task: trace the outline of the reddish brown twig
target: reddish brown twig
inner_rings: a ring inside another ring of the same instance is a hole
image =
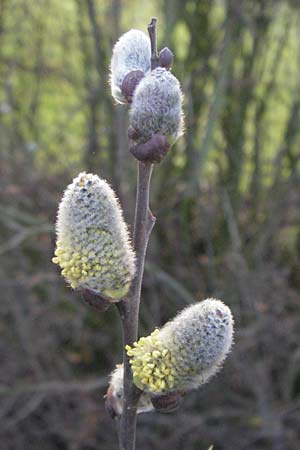
[[[136,422],[137,405],[140,396],[140,392],[133,383],[132,377],[132,373],[128,357],[125,350],[125,345],[132,345],[137,339],[139,310],[142,282],[143,278],[145,257],[149,238],[153,227],[155,223],[155,218],[152,214],[149,207],[150,182],[153,166],[151,162],[148,161],[144,162],[138,162],[138,177],[133,241],[137,259],[136,264],[137,270],[129,293],[126,299],[118,304],[118,308],[121,316],[123,331],[123,340],[124,348],[123,352],[124,372],[124,397],[123,410],[120,422],[119,438],[120,442],[120,450],[135,450]],[[152,51],[151,64],[152,69],[157,66],[156,61],[158,62],[156,42],[156,19],[153,18],[148,28],[151,44]]]

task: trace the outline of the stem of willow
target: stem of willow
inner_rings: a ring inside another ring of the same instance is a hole
[[[136,419],[137,407],[141,392],[133,383],[131,367],[129,361],[125,348],[126,344],[132,346],[133,342],[137,340],[138,332],[139,309],[146,251],[150,235],[155,222],[155,218],[152,214],[149,207],[150,182],[153,166],[151,162],[138,162],[138,175],[136,201],[133,242],[136,254],[136,273],[129,293],[126,299],[118,304],[123,330],[124,393],[123,412],[120,421],[119,439],[120,445],[120,450],[135,450],[136,430]],[[156,36],[156,19],[153,18],[148,28],[152,51],[151,60],[151,69],[156,68],[158,59],[157,57]]]
[[[123,352],[124,374],[124,395],[123,412],[120,423],[120,450],[135,450],[135,437],[137,404],[140,396],[140,392],[133,383],[132,378],[132,373],[128,357],[125,350],[126,344],[131,345],[137,340],[139,308],[142,282],[144,270],[144,264],[146,251],[150,234],[155,223],[155,219],[149,208],[149,202],[150,182],[152,170],[152,164],[138,162],[138,179],[134,231],[134,245],[137,257],[136,266],[136,274],[132,284],[130,292],[127,298],[119,304],[119,309],[121,316],[123,331],[123,340],[124,348]]]

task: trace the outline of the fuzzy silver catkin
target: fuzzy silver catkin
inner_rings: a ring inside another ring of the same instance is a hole
[[[101,179],[96,175],[83,173],[79,174],[67,188],[59,206],[56,226],[57,238],[57,246],[53,262],[59,265],[62,269],[62,274],[70,284],[72,288],[87,289],[104,296],[113,301],[117,301],[126,295],[135,272],[135,257],[130,243],[127,229],[119,203],[113,191],[106,181]]]
[[[158,67],[142,79],[135,90],[130,112],[130,125],[137,135],[136,142],[146,142],[155,134],[162,134],[167,138],[170,146],[182,135],[183,131],[182,94],[178,80],[169,71],[162,67]]]
[[[131,358],[130,362],[132,367],[134,383],[142,390],[155,394],[170,392],[177,390],[188,390],[196,388],[209,380],[220,368],[231,347],[233,339],[233,318],[230,310],[223,302],[213,299],[208,299],[189,307],[184,310],[160,330],[155,330],[150,336],[140,339],[133,347],[127,346],[127,353]]]
[[[115,370],[110,374],[110,381],[109,386],[106,397],[107,398],[106,403],[107,406],[114,415],[117,416],[121,415],[123,410],[124,390],[123,385],[124,371],[123,364],[121,364],[116,366]],[[153,411],[153,406],[151,402],[151,397],[146,393],[142,393],[139,399],[137,411],[138,414],[141,413]]]
[[[125,103],[125,100],[122,94],[121,89],[122,83],[126,75],[130,72],[135,70],[139,70],[145,74],[147,74],[151,69],[151,50],[150,39],[146,34],[139,30],[132,29],[121,36],[115,45],[113,51],[110,68],[111,72],[110,78],[112,95],[117,102],[121,103]]]

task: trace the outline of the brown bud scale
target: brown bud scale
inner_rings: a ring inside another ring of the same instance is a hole
[[[144,143],[133,145],[130,149],[130,151],[137,160],[144,162],[159,163],[164,159],[168,152],[170,145],[167,140],[165,136],[158,134],[154,134],[151,139]]]
[[[122,94],[126,100],[129,104],[132,102],[133,95],[136,88],[139,83],[144,76],[144,73],[140,70],[135,70],[128,73],[127,74],[124,78],[121,86],[121,90]]]
[[[105,311],[111,306],[111,302],[108,298],[96,293],[89,289],[82,289],[80,291],[82,299],[90,306],[96,309],[100,312],[104,312]]]
[[[179,407],[182,404],[185,393],[183,392],[175,391],[177,392],[172,392],[168,394],[159,396],[153,396],[151,399],[152,404],[156,411],[159,412],[164,413],[168,413],[176,411]]]
[[[140,132],[134,128],[133,127],[129,127],[128,130],[128,138],[135,141],[139,139],[140,137]]]

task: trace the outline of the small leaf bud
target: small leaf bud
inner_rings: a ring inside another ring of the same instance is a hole
[[[167,47],[166,47],[160,51],[159,54],[159,64],[160,66],[165,68],[168,70],[170,70],[172,66],[173,62],[174,56],[171,50]]]
[[[131,72],[140,72],[143,74],[147,74],[151,69],[151,49],[149,37],[141,31],[132,29],[121,36],[114,47],[110,66],[111,72],[110,79],[112,95],[118,103],[127,103],[128,92],[124,97],[123,89],[127,93],[127,88],[121,86],[127,74]],[[132,84],[132,90],[142,78],[136,77],[135,86]],[[133,91],[129,95],[130,100],[131,99]]]
[[[72,288],[84,290],[85,300],[95,303],[95,296],[99,296],[99,302],[103,298],[112,302],[117,302],[127,294],[135,271],[135,256],[130,244],[127,229],[119,203],[113,191],[106,181],[101,179],[96,175],[83,173],[77,176],[66,190],[59,206],[56,226],[57,238],[57,245],[53,262],[59,265],[62,269],[62,274],[70,284]]]

